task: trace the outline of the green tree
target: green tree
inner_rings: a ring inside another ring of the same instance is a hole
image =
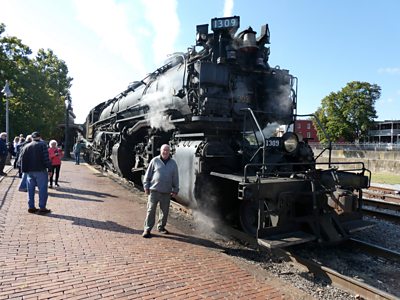
[[[71,86],[72,78],[68,76],[68,69],[66,63],[58,58],[50,49],[46,50],[40,49],[35,57],[31,58],[32,52],[29,47],[25,45],[16,37],[3,36],[5,29],[5,25],[0,23],[0,84],[5,83],[5,80],[9,80],[13,95],[9,100],[10,126],[10,137],[22,133],[29,133],[35,130],[39,130],[46,139],[55,138],[61,139],[62,132],[57,125],[64,123],[64,99],[65,95],[69,95],[69,90]],[[3,123],[5,112],[0,107],[1,128]],[[3,109],[5,100],[2,96]]]
[[[362,138],[367,136],[368,130],[377,117],[375,107],[376,100],[380,98],[381,93],[381,89],[378,85],[365,82],[354,81],[348,83],[342,90],[336,93],[332,93],[320,101],[322,106],[317,109],[316,114],[333,142],[343,139],[349,142],[357,142]],[[327,141],[321,129],[316,125],[319,138],[323,143]]]

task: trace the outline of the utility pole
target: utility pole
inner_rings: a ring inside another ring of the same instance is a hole
[[[65,119],[65,131],[64,152],[64,156],[66,159],[70,159],[71,157],[69,147],[69,118],[71,107],[71,101],[69,97],[69,95],[67,95],[65,101],[66,112]]]
[[[10,90],[8,80],[6,80],[6,83],[2,91],[1,92],[5,95],[6,99],[6,130],[7,136],[6,141],[8,144],[9,138],[9,97],[12,97],[13,95]]]

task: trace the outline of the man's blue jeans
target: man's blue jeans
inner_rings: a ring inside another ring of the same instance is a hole
[[[19,191],[27,191],[27,173],[22,173],[22,175],[19,187]]]
[[[80,163],[80,152],[78,153],[74,153],[75,159],[75,163],[79,165]]]
[[[34,208],[35,206],[34,195],[35,197],[35,187],[37,186],[39,190],[39,208],[43,209],[47,208],[46,207],[48,196],[48,174],[45,170],[41,172],[27,172],[27,180],[28,198],[28,202],[29,208]]]

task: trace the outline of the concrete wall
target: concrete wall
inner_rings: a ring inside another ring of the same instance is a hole
[[[400,151],[377,151],[355,150],[332,150],[332,162],[356,162],[360,161],[364,163],[365,167],[372,172],[379,172],[390,173],[400,175]],[[325,151],[322,155],[316,162],[328,162],[328,151]],[[319,154],[321,150],[319,149],[313,149],[315,156]]]

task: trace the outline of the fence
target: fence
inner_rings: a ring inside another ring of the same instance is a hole
[[[372,151],[400,151],[400,143],[332,143],[332,150],[351,150]],[[313,143],[309,142],[309,144],[312,148],[317,149],[322,149],[328,146],[326,145],[328,144],[317,143]]]
[[[375,143],[352,144],[339,143],[337,144],[332,144],[332,154],[331,158],[332,162],[351,162],[360,161],[364,163],[366,167],[373,172],[382,172],[400,175],[400,144],[381,144]],[[327,162],[329,157],[328,151],[321,153],[324,145],[317,143],[309,143],[316,155],[322,154],[318,158],[318,162]]]

